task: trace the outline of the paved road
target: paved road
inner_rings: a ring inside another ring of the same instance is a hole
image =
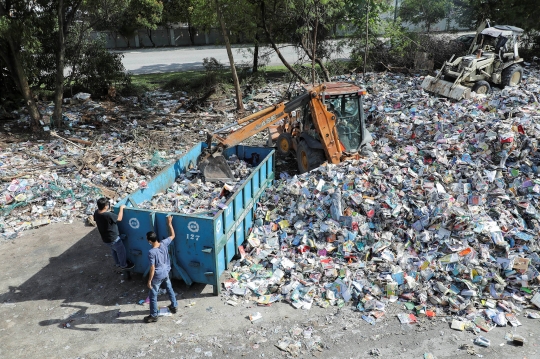
[[[184,71],[197,70],[203,69],[203,59],[209,57],[213,57],[223,64],[228,65],[228,59],[225,47],[219,46],[201,46],[197,47],[137,49],[122,51],[116,51],[124,55],[123,62],[126,69],[134,74],[141,74]],[[252,60],[252,55],[249,51],[252,47],[233,46],[233,55],[237,64],[245,63],[250,65]],[[284,44],[280,46],[280,50],[285,58],[289,63],[293,63],[297,61],[299,57],[294,47],[289,45]],[[264,48],[259,51],[270,54],[268,65],[282,65],[281,61],[271,48]],[[343,53],[337,53],[333,54],[333,58],[344,59],[348,59],[350,54],[350,47],[345,47]],[[439,33],[438,36],[448,36],[448,38],[455,38],[463,34],[470,33],[470,32],[444,33]]]
[[[225,47],[211,46],[204,46],[202,47],[168,48],[148,49],[140,49],[124,51],[118,51],[124,55],[123,62],[126,69],[134,74],[142,74],[198,70],[203,69],[203,59],[209,57],[214,57],[224,65],[228,65],[228,59]],[[249,51],[250,47],[236,47],[232,49],[236,64],[247,63],[251,63],[253,57]],[[291,63],[297,61],[299,57],[292,46],[283,45],[280,50],[287,61]],[[269,52],[270,58],[268,65],[280,65],[282,64],[278,57],[272,49],[264,48],[264,53]],[[345,58],[349,53],[345,53],[340,56]]]

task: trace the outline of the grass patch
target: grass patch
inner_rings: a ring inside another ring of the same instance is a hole
[[[131,75],[131,82],[126,92],[132,94],[139,94],[147,91],[151,91],[160,89],[170,91],[185,91],[192,95],[199,95],[208,91],[211,87],[218,86],[225,91],[234,91],[231,71],[227,69],[211,71],[204,70],[160,73],[151,74]],[[275,81],[284,79],[289,73],[285,66],[268,66],[261,69],[258,73],[254,74],[246,69],[237,69],[239,79],[242,84],[251,83],[255,80],[260,85],[266,81]]]
[[[269,80],[282,80],[288,76],[289,72],[287,68],[283,65],[279,65],[277,66],[267,66],[265,67],[261,70],[266,76]]]

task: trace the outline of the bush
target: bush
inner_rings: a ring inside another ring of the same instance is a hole
[[[225,66],[216,59],[213,57],[209,57],[211,58],[204,58],[203,61],[203,68],[204,66],[206,72],[209,73],[216,73],[221,71],[224,70]]]
[[[367,68],[370,70],[380,71],[398,68],[413,69],[416,55],[419,52],[426,52],[434,62],[435,68],[440,68],[445,61],[449,60],[452,55],[461,56],[466,54],[467,48],[461,43],[454,40],[454,36],[450,35],[412,33],[403,28],[398,20],[396,23],[391,22],[387,22],[381,35],[371,35],[369,43],[369,49],[367,61]],[[359,68],[363,67],[364,54],[365,46],[363,41],[354,40],[351,44],[352,48],[351,58],[353,62],[353,66]]]
[[[85,43],[78,57],[72,57],[69,64],[72,68],[73,73],[69,77],[70,81],[71,93],[76,93],[81,91],[88,92],[95,96],[105,95],[111,86],[118,87],[121,91],[124,87],[129,88],[131,84],[129,75],[125,73],[125,69],[122,63],[122,55],[109,52],[105,47],[105,42],[101,39],[95,39]]]
[[[522,40],[519,45],[519,52],[520,56],[529,61],[531,61],[536,57],[540,57],[540,31],[529,31],[522,36]]]
[[[449,35],[431,35],[423,34],[418,36],[418,45],[414,44],[413,49],[420,51],[429,53],[434,61],[435,68],[441,67],[445,61],[448,61],[453,54],[457,59],[457,57],[466,55],[468,48],[461,43],[454,40],[455,36]]]

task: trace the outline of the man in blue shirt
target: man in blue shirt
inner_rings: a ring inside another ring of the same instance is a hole
[[[158,243],[156,232],[147,232],[147,240],[152,247],[149,251],[148,255],[150,266],[149,277],[147,285],[150,289],[149,295],[150,301],[150,315],[144,318],[145,323],[157,322],[158,318],[158,313],[157,298],[160,287],[165,281],[166,285],[166,290],[172,305],[167,307],[173,314],[177,312],[178,305],[175,296],[169,277],[169,273],[171,268],[168,247],[176,235],[172,226],[172,216],[167,216],[167,223],[170,236]]]

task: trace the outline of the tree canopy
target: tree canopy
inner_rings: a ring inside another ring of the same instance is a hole
[[[399,9],[399,15],[404,21],[409,22],[415,25],[423,24],[428,32],[430,32],[432,24],[433,25],[445,18],[453,6],[452,0],[404,0]]]

